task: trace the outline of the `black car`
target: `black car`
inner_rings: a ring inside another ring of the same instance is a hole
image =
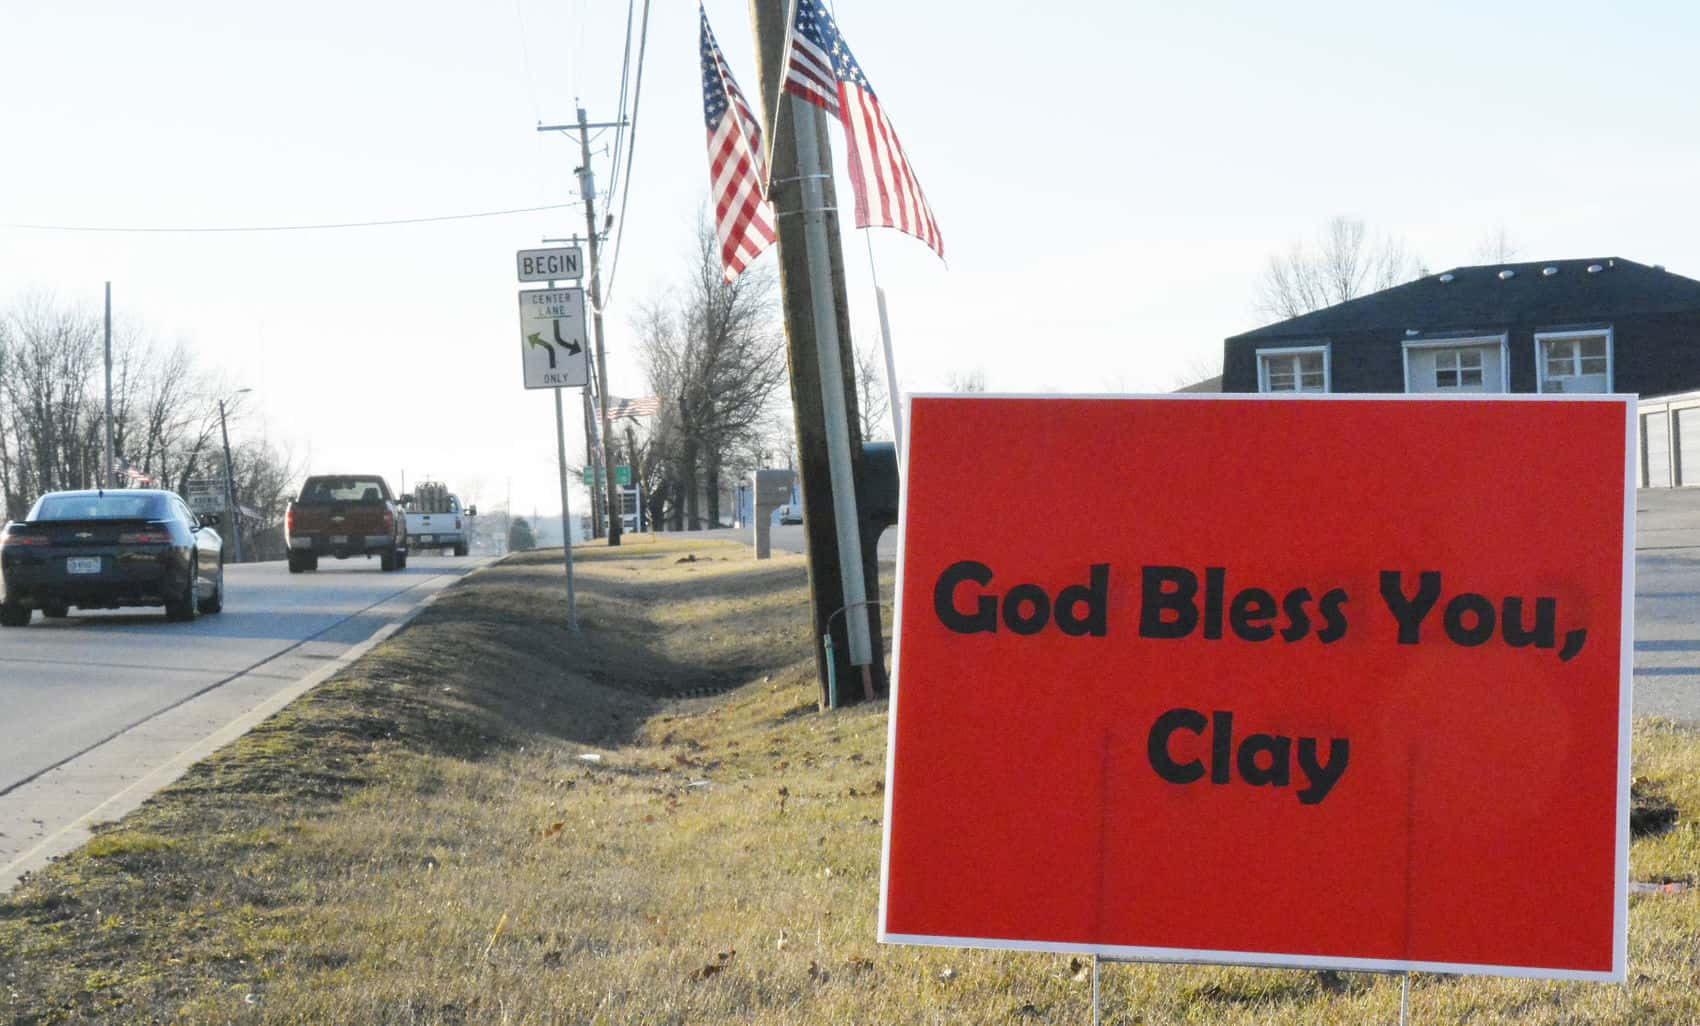
[[[49,618],[64,618],[72,605],[80,609],[108,609],[135,605],[164,606],[169,620],[193,620],[199,612],[218,613],[223,606],[222,538],[209,526],[203,526],[176,493],[156,490],[88,490],[50,493],[39,498],[24,520],[8,523],[0,533],[0,626],[26,626],[36,608]]]

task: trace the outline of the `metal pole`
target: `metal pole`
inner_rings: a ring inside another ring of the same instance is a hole
[[[1410,974],[1408,971],[1402,974],[1400,1009],[1400,1026],[1408,1026]]]
[[[841,343],[839,339],[826,226],[821,159],[817,140],[816,107],[793,95],[792,104],[798,154],[798,169],[804,188],[804,223],[824,419],[834,518],[839,551],[839,567],[846,609],[846,624],[851,665],[866,667],[872,659],[862,551],[849,445],[850,430],[844,396]]]
[[[567,596],[567,613],[569,630],[576,632],[578,628],[576,617],[576,598],[574,588],[573,545],[571,518],[569,504],[569,490],[563,405],[560,388],[553,389],[557,427],[558,458],[562,511],[563,541]]]
[[[1091,975],[1092,989],[1092,1026],[1100,1026],[1100,983],[1099,970],[1100,966],[1099,957],[1095,952],[1092,957]]]
[[[225,400],[221,398],[218,402],[220,415],[221,433],[223,441],[226,487],[226,505],[232,535],[234,562],[240,563],[242,559],[240,527],[240,515],[235,500],[231,453],[226,422]]]
[[[898,459],[902,460],[903,448],[903,432],[902,409],[899,395],[885,293],[882,288],[876,286],[877,303],[884,350],[888,392],[888,407],[892,423],[894,446]]]
[[[104,338],[105,394],[104,469],[98,480],[103,481],[106,487],[117,488],[114,447],[112,384],[111,309],[111,286],[109,280],[105,285],[105,322]]]
[[[592,305],[602,445],[602,462],[607,479],[606,490],[606,503],[608,514],[608,546],[617,546],[621,544],[622,526],[618,512],[619,503],[609,448],[610,429],[609,412],[609,399],[599,276],[599,246],[594,204],[595,193],[588,134],[589,128],[586,111],[580,106],[577,110],[582,160],[580,171],[581,194],[585,206],[590,279],[590,297]]]

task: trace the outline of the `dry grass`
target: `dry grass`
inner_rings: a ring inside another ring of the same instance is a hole
[[[558,554],[531,553],[473,577],[356,668],[296,704],[0,903],[0,1022],[373,1023],[1079,1023],[1089,1021],[1089,984],[1068,957],[878,946],[874,942],[885,725],[883,706],[816,714],[802,562],[792,556],[757,565],[732,546],[644,540],[620,550],[587,550],[580,559],[582,636],[564,631]],[[1625,987],[1421,976],[1412,990],[1414,1023],[1689,1023],[1700,1021],[1700,895],[1633,898],[1630,982]],[[1108,1023],[1358,1023],[1396,1020],[1398,986],[1386,978],[1232,969],[1112,966],[1103,975]],[[1637,731],[1636,772],[1658,783],[1680,811],[1674,828],[1634,844],[1634,877],[1693,879],[1700,856],[1700,736],[1667,723],[1646,722]],[[702,689],[726,693],[680,701],[665,696]]]

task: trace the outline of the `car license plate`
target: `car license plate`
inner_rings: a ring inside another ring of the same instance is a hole
[[[102,561],[100,557],[68,557],[66,568],[67,574],[99,574],[102,569]]]
[[[348,541],[348,535],[332,535],[330,539],[332,544],[346,544]]]
[[[430,543],[436,540],[434,535],[420,535],[419,540],[423,543]]]

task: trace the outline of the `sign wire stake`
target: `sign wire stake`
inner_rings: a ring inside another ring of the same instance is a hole
[[[1410,972],[1406,971],[1402,975],[1400,1001],[1400,1026],[1408,1026],[1409,996],[1410,981],[1411,977]]]
[[[1091,975],[1092,983],[1092,1026],[1100,1026],[1100,985],[1099,972],[1100,962],[1098,954],[1094,953],[1092,957]]]

